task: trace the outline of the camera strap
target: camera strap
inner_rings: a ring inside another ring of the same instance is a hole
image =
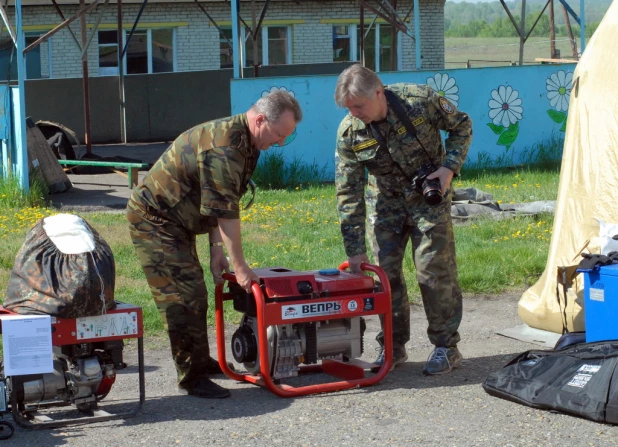
[[[383,150],[385,154],[389,157],[391,161],[397,168],[400,172],[403,177],[408,181],[414,190],[414,186],[412,181],[405,172],[399,164],[392,157],[388,149],[388,145],[386,139],[375,123],[370,123],[369,126],[374,138],[378,141],[379,145],[379,150]]]
[[[387,102],[404,125],[408,133],[411,137],[415,138],[427,156],[430,162],[435,166],[432,158],[418,137],[418,135],[415,127],[410,120],[400,101],[392,91],[385,89],[383,89]],[[382,148],[405,179],[409,182],[414,190],[414,185],[412,180],[408,176],[399,164],[392,157],[388,149],[387,141],[385,137],[379,129],[377,124],[372,122],[368,125],[372,134]]]
[[[430,162],[435,166],[436,166],[432,158],[418,137],[418,134],[415,127],[403,107],[400,100],[395,93],[390,90],[385,89],[384,87],[383,91],[388,104],[390,105],[395,113],[403,124],[407,131],[409,135],[415,139],[419,144],[423,150],[426,154]]]

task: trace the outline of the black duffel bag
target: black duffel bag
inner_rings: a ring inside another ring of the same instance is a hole
[[[489,375],[483,383],[483,388],[491,395],[539,409],[553,410],[576,415],[599,422],[618,424],[618,341],[580,343],[557,350],[531,350],[518,355],[500,370]]]

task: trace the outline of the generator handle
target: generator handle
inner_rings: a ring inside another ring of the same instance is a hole
[[[360,266],[361,270],[364,271],[375,273],[378,277],[382,286],[383,293],[387,293],[390,298],[391,292],[390,283],[386,274],[379,266],[367,263],[361,263]],[[338,270],[343,271],[349,268],[349,261],[344,261],[339,265]]]

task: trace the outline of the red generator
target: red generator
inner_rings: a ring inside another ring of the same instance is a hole
[[[293,397],[372,385],[383,379],[390,369],[392,361],[392,325],[390,285],[383,270],[375,265],[361,264],[362,271],[375,273],[380,281],[362,273],[354,274],[344,271],[349,267],[346,261],[337,269],[301,272],[279,267],[253,270],[260,277],[260,284],[252,283],[252,293],[248,294],[236,282],[233,274],[224,274],[229,290],[224,293],[224,284],[218,285],[215,292],[216,324],[219,363],[226,375],[235,380],[248,382],[263,386],[282,397]],[[386,360],[380,368],[359,359],[363,353],[364,316],[378,315],[383,316]],[[240,323],[231,340],[231,349],[235,360],[244,366],[248,373],[239,373],[232,370],[227,364],[223,303],[232,299],[235,310],[243,314]],[[322,372],[342,380],[303,386],[284,385],[281,381],[307,372]]]
[[[11,412],[16,423],[25,428],[58,427],[77,423],[98,422],[133,416],[139,411],[145,399],[143,340],[143,320],[141,307],[117,302],[116,307],[103,315],[70,319],[51,317],[53,372],[40,374],[5,376],[4,367],[0,368],[0,415],[4,412]],[[117,371],[127,367],[123,360],[123,339],[138,339],[139,400],[127,411],[111,414],[99,408],[98,403],[108,395],[116,379]],[[82,413],[82,417],[54,420],[51,412],[40,412],[46,409],[50,410],[54,407],[73,405]],[[5,439],[14,433],[7,421],[1,421],[0,439]],[[18,315],[0,306],[0,315]]]

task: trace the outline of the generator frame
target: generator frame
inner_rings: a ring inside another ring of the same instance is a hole
[[[374,385],[384,378],[390,370],[392,363],[392,330],[391,291],[388,279],[384,271],[378,266],[362,263],[361,270],[376,274],[381,283],[382,291],[374,290],[370,293],[363,293],[361,297],[357,295],[340,296],[336,298],[342,301],[342,313],[323,316],[305,317],[294,319],[293,323],[301,323],[376,315],[383,315],[383,322],[385,361],[379,368],[374,364],[358,359],[346,361],[335,359],[326,359],[317,364],[299,366],[299,374],[321,372],[342,379],[341,381],[295,387],[287,384],[276,383],[269,372],[269,350],[267,332],[267,327],[292,323],[282,317],[283,308],[310,303],[315,304],[332,301],[332,297],[305,299],[299,299],[292,301],[266,301],[263,291],[258,283],[253,282],[251,288],[256,302],[257,318],[257,332],[260,374],[234,372],[229,366],[226,360],[226,348],[224,314],[223,306],[224,301],[234,299],[229,294],[223,294],[224,283],[216,286],[215,293],[215,306],[216,330],[219,365],[225,374],[236,381],[252,383],[266,388],[280,397],[295,397],[319,393],[324,393]],[[375,305],[372,310],[357,309],[349,312],[347,302],[372,297]],[[235,275],[225,273],[224,280],[236,283]],[[338,270],[343,271],[350,266],[347,261],[338,266]],[[365,377],[365,369],[375,373],[371,376]]]
[[[60,346],[73,345],[82,343],[110,341],[124,339],[137,339],[138,347],[138,364],[139,400],[131,410],[118,413],[110,413],[101,409],[92,410],[92,415],[79,417],[54,420],[46,414],[41,414],[36,411],[26,410],[20,411],[20,405],[16,399],[15,393],[11,393],[10,407],[14,422],[22,428],[54,428],[77,424],[101,422],[135,416],[141,408],[145,400],[143,330],[143,315],[141,307],[126,303],[116,302],[116,307],[107,311],[106,315],[136,313],[137,333],[120,333],[116,335],[100,336],[89,338],[82,338],[78,337],[77,318],[64,319],[51,316],[52,346]],[[0,305],[0,315],[21,315],[6,309]],[[53,402],[49,404],[44,403],[40,406],[48,408],[67,405],[62,403],[58,404]],[[2,332],[0,319],[0,333]]]

